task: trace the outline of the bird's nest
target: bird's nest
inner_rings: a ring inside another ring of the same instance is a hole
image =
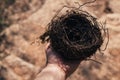
[[[71,9],[73,10],[67,11],[64,15],[63,13],[60,17],[56,17],[49,23],[48,28],[44,34],[40,36],[40,38],[43,42],[48,41],[50,41],[51,45],[53,50],[61,55],[66,59],[78,59],[82,60],[86,59],[96,53],[97,50],[100,49],[101,46],[103,42],[103,37],[102,35],[100,26],[95,17],[91,16],[88,12],[81,10],[77,10]]]

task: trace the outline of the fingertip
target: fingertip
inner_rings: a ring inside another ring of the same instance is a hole
[[[50,50],[50,43],[47,43],[47,44],[45,48],[46,54],[49,48]]]
[[[50,43],[47,43],[46,48],[46,49],[50,48]]]

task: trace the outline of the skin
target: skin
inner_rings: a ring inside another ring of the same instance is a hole
[[[64,80],[72,74],[77,68],[80,63],[80,61],[66,60],[62,58],[59,54],[52,50],[52,48],[49,43],[46,48],[46,52],[47,60],[46,66],[37,76],[35,80]]]

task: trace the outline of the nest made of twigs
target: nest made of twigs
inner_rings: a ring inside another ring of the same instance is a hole
[[[43,42],[48,41],[50,41],[51,45],[53,50],[61,55],[66,59],[79,59],[83,60],[89,57],[95,53],[101,46],[103,42],[103,38],[101,32],[100,26],[95,18],[88,13],[88,12],[80,10],[72,10],[68,11],[64,14],[59,17],[56,17],[49,23],[48,28],[44,34],[40,36],[40,38]]]

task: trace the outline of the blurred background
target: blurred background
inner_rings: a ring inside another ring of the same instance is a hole
[[[78,7],[79,5],[74,2],[78,2],[81,4],[91,0],[0,0],[0,80],[33,80],[36,74],[45,66],[46,58],[44,48],[45,50],[45,44],[41,44],[39,38],[40,35],[44,32],[46,28],[48,23],[50,22],[52,18],[57,12],[61,7],[65,5],[73,7]],[[80,64],[78,68],[67,80],[119,80],[120,78],[120,56],[119,58],[120,52],[120,0],[96,0],[96,2],[84,6],[80,9],[87,11],[97,18],[99,22],[104,23],[106,20],[106,26],[109,30],[109,43],[106,50],[103,53],[105,54],[101,54],[98,52],[91,58],[98,61],[102,63],[103,64],[100,64],[90,60],[86,61],[84,61]],[[103,43],[102,49],[104,49],[107,39],[106,39],[104,45]]]

